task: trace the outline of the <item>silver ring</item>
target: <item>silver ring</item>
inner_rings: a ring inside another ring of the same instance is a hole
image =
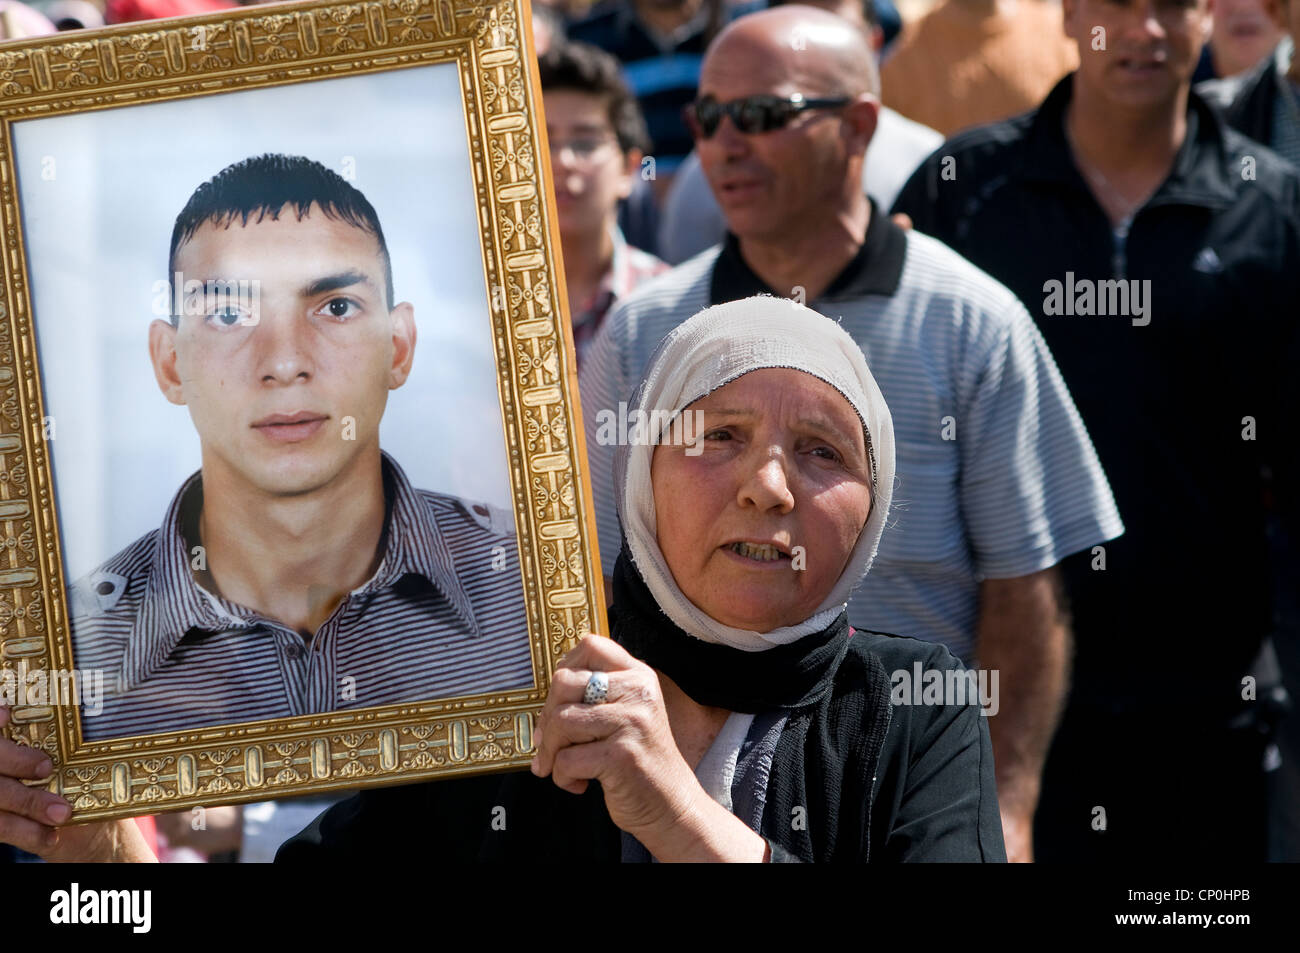
[[[593,671],[589,677],[583,694],[583,703],[591,705],[606,703],[609,685],[608,674],[601,671]]]

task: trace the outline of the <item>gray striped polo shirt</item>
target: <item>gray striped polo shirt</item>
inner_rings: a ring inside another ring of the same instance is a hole
[[[891,411],[898,451],[892,513],[872,570],[850,600],[849,619],[857,627],[938,641],[972,665],[981,579],[1020,577],[1052,566],[1069,554],[1117,537],[1124,529],[1095,450],[1047,346],[1024,308],[1008,289],[933,238],[899,229],[873,203],[870,223],[860,253],[810,307],[840,322],[862,348]],[[600,439],[599,424],[631,397],[655,345],[675,326],[711,304],[761,293],[775,294],[744,264],[735,235],[642,286],[614,308],[592,345],[580,375],[581,397],[603,568],[610,576],[621,542],[613,488],[615,444]]]
[[[296,630],[204,589],[192,573],[194,527],[202,502],[201,472],[193,475],[174,497],[161,528],[145,535],[70,588],[70,610],[76,667],[105,672],[105,697],[98,715],[83,704],[83,733],[88,741],[526,687],[534,683],[514,524],[509,512],[413,487],[398,464],[385,454],[382,462],[387,509],[383,559],[373,578],[349,594],[308,642]]]

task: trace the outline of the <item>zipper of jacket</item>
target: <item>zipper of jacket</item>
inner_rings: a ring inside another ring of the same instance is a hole
[[[1117,224],[1112,231],[1112,254],[1111,259],[1112,277],[1121,280],[1126,280],[1127,263],[1127,243],[1133,220],[1132,216]]]

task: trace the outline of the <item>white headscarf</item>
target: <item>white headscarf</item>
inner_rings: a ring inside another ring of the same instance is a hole
[[[699,639],[746,651],[763,651],[825,629],[842,610],[876,555],[891,501],[895,469],[894,435],[889,409],[858,345],[837,323],[793,301],[764,295],[707,308],[674,329],[659,345],[629,406],[629,420],[652,420],[652,411],[660,411],[659,419],[674,419],[690,404],[751,371],[768,368],[797,369],[813,375],[836,389],[851,404],[863,423],[873,475],[873,493],[870,514],[842,574],[813,616],[799,624],[761,633],[726,626],[704,613],[680,591],[658,545],[654,498],[650,474],[655,438],[623,445],[618,452],[615,476],[618,513],[634,564],[663,612],[680,628]]]

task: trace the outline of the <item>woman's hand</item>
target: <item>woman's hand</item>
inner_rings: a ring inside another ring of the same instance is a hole
[[[599,780],[612,821],[621,829],[633,835],[659,860],[764,860],[767,842],[709,797],[682,756],[672,734],[657,673],[610,639],[589,634],[557,666],[549,695],[541,713],[532,771],[543,778],[550,775],[560,788],[579,795],[586,790],[589,780]],[[592,671],[607,672],[609,687],[605,704],[583,704],[582,699]]]
[[[143,861],[155,859],[134,822],[130,819],[63,826],[71,815],[71,807],[66,799],[41,788],[24,785],[21,780],[44,780],[52,772],[49,756],[39,750],[0,737],[0,842],[7,843],[51,861]],[[9,722],[9,709],[0,705],[0,727]]]

